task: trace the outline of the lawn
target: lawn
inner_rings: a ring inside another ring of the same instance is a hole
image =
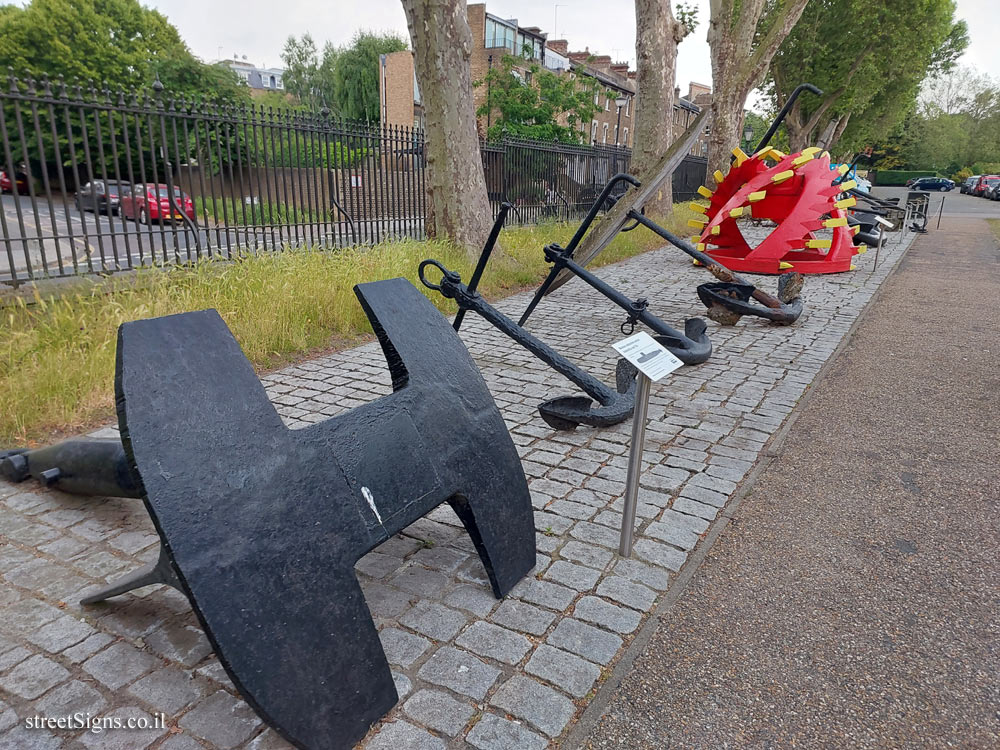
[[[462,252],[440,241],[399,241],[368,248],[295,250],[254,256],[227,263],[206,261],[191,267],[144,270],[133,276],[118,278],[84,292],[46,298],[36,294],[33,304],[18,298],[5,303],[0,316],[0,448],[44,442],[114,420],[113,375],[117,328],[122,322],[208,308],[217,308],[258,371],[265,371],[333,349],[346,347],[370,335],[371,330],[351,288],[357,283],[403,276],[428,293],[416,278],[417,263],[426,258],[436,258],[468,280],[473,265]],[[479,289],[488,299],[497,299],[537,284],[547,271],[541,249],[548,242],[567,243],[576,225],[550,224],[506,229],[501,237],[504,255],[493,257]],[[599,257],[595,265],[610,263],[662,246],[663,242],[643,227],[621,235]],[[678,234],[693,213],[679,207],[670,223]],[[433,292],[427,295],[444,313],[454,313],[454,303]]]
[[[1000,219],[988,219],[987,221],[991,228],[999,243],[1000,241]]]

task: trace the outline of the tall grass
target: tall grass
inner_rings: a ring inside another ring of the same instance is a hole
[[[113,375],[117,328],[122,322],[206,308],[217,308],[256,368],[266,370],[331,347],[346,346],[371,330],[351,288],[357,283],[402,276],[411,280],[445,313],[455,312],[454,303],[422,287],[415,277],[419,261],[432,256],[469,279],[473,263],[463,252],[443,242],[399,241],[368,248],[329,251],[309,249],[254,255],[229,263],[206,261],[191,267],[144,270],[130,278],[114,278],[92,291],[48,298],[37,295],[33,305],[19,300],[0,310],[0,447],[44,440],[113,419]],[[540,249],[548,242],[567,243],[576,225],[548,224],[506,230],[501,236],[503,254],[494,257],[479,288],[486,297],[494,299],[538,283],[548,269]],[[643,228],[619,236],[598,258],[597,264],[611,263],[662,245],[661,241]],[[684,210],[675,212],[673,224],[679,228],[688,217]]]

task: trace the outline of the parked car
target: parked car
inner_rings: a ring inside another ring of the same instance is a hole
[[[140,184],[133,186],[128,195],[121,200],[121,214],[123,218],[132,219],[142,223],[168,220],[172,221],[182,219],[183,215],[177,211],[182,210],[193,221],[195,217],[193,202],[178,186],[173,188],[174,202],[177,210],[170,206],[168,185],[162,184]]]
[[[998,180],[990,186],[987,187],[983,196],[991,200],[1000,200],[1000,180]]]
[[[85,184],[76,194],[75,203],[78,210],[82,211],[93,211],[97,213],[104,213],[111,215],[118,213],[121,197],[130,190],[131,184],[127,182],[110,180],[96,180]]]
[[[949,179],[941,177],[922,177],[914,181],[910,186],[911,190],[948,192],[955,187],[955,182]]]
[[[960,187],[960,192],[963,194],[970,194],[972,191],[976,183],[980,177],[980,175],[974,175],[969,177],[964,180]]]
[[[15,179],[12,181],[5,170],[0,170],[0,192],[5,193],[13,193],[15,185],[19,195],[28,195],[28,185],[26,175],[19,173],[15,173]]]
[[[992,187],[1000,179],[1000,175],[982,175],[979,178],[971,192],[972,195],[980,197],[984,197],[988,187]]]

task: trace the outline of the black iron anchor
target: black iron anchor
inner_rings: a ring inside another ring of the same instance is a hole
[[[636,369],[625,360],[619,360],[616,369],[616,391],[610,388],[574,364],[490,305],[478,294],[462,284],[460,275],[448,269],[436,260],[428,259],[419,264],[418,272],[421,282],[427,287],[456,302],[461,313],[470,310],[480,315],[501,332],[508,336],[583,390],[590,397],[576,396],[560,397],[543,402],[538,407],[542,419],[554,429],[570,430],[581,424],[597,427],[606,427],[625,421],[633,415]],[[425,271],[428,266],[436,267],[442,274],[441,282],[435,283],[426,278]],[[593,407],[594,400],[600,405]]]

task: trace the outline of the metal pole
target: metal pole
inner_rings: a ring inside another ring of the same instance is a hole
[[[620,129],[621,113],[622,107],[618,105],[617,110],[617,119],[615,135],[615,146],[618,147],[619,145],[619,137]]]
[[[937,222],[936,229],[940,229],[940,225],[946,196],[942,194],[942,199],[940,203],[939,210],[939,214]]]
[[[637,383],[629,460],[627,472],[619,551],[619,555],[626,558],[631,558],[637,505],[637,499],[647,417],[651,380],[640,371],[637,376]]]

